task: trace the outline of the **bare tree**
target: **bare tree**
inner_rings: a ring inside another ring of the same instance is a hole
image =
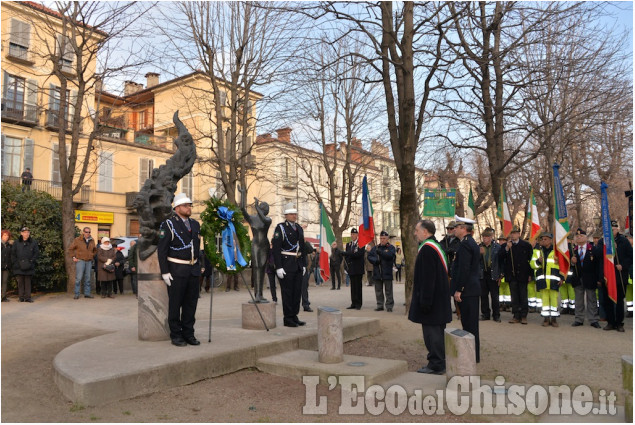
[[[219,177],[228,200],[237,203],[236,189],[238,182],[245,188],[247,175],[254,167],[251,151],[255,140],[256,110],[255,100],[263,97],[256,90],[262,86],[273,83],[281,68],[286,51],[285,45],[292,41],[291,32],[293,21],[286,11],[258,2],[179,2],[172,8],[167,8],[163,13],[163,19],[169,19],[172,24],[163,34],[168,38],[169,51],[164,52],[176,61],[184,62],[190,70],[202,73],[209,81],[211,88],[199,86],[187,87],[191,90],[188,106],[190,114],[204,114],[208,120],[198,120],[201,125],[193,129],[197,139],[211,141],[210,156],[199,160],[209,165],[214,173]]]
[[[75,238],[75,219],[73,199],[91,175],[90,165],[94,163],[93,151],[95,144],[99,143],[99,98],[94,99],[96,95],[96,86],[109,77],[141,61],[141,56],[136,56],[136,52],[120,50],[114,51],[115,47],[120,48],[121,39],[133,34],[133,24],[143,16],[144,10],[133,3],[101,2],[70,2],[55,2],[52,9],[42,11],[36,21],[27,14],[19,18],[31,23],[35,42],[32,54],[39,60],[44,60],[47,66],[40,68],[40,76],[50,77],[51,85],[48,90],[43,88],[40,94],[46,115],[46,126],[57,131],[57,157],[61,182],[61,189],[63,244],[65,251]],[[74,266],[71,258],[65,257],[64,262],[68,277],[67,291],[74,291]]]

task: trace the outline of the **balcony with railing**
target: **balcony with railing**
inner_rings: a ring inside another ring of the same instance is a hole
[[[49,110],[46,114],[46,127],[49,129],[56,130],[60,127],[58,123],[60,112],[59,110]],[[71,130],[71,124],[67,116],[63,118],[66,125],[66,130],[69,131]]]
[[[33,126],[37,125],[37,105],[29,105],[22,102],[18,102],[14,99],[2,98],[2,120],[8,122],[20,123],[26,125]]]
[[[166,149],[172,149],[172,142],[165,136],[160,136],[143,132],[139,132],[135,131],[134,136],[134,143],[143,145],[150,146],[158,147]]]
[[[126,208],[130,209],[134,209],[134,202],[139,193],[140,192],[126,192]]]
[[[58,200],[62,200],[62,190],[61,183],[45,180],[33,179],[30,186],[30,190],[36,190],[48,193]],[[77,204],[82,204],[89,203],[91,190],[89,185],[84,185],[77,194],[74,195],[73,202]],[[2,175],[2,183],[20,186],[22,185],[22,179],[19,177]]]
[[[31,65],[35,64],[33,54],[28,48],[14,43],[10,43],[9,48],[6,55],[7,58],[25,64]]]

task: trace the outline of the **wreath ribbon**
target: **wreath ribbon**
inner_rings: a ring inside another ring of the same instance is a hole
[[[223,244],[222,248],[225,261],[227,266],[227,270],[236,270],[236,261],[240,266],[245,267],[247,264],[242,255],[240,250],[240,246],[235,239],[235,228],[233,222],[233,216],[235,212],[224,206],[220,206],[217,213],[219,218],[228,224],[223,228],[222,233]]]

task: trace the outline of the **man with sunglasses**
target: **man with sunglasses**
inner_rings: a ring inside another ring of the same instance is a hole
[[[93,261],[96,251],[95,241],[91,236],[91,228],[85,227],[82,231],[81,235],[75,238],[68,250],[69,256],[70,254],[75,265],[75,271],[76,277],[75,282],[74,299],[79,299],[82,279],[84,280],[84,298],[94,298],[91,294],[91,270],[93,265]]]

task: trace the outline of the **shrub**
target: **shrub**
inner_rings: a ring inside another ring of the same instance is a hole
[[[34,190],[22,192],[20,186],[8,184],[2,184],[1,199],[1,221],[2,229],[7,229],[11,232],[13,241],[20,237],[20,228],[26,226],[30,228],[32,237],[37,241],[40,253],[33,282],[34,287],[50,290],[66,290],[66,274],[64,260],[64,254],[62,234],[62,222],[61,203],[45,192]]]

